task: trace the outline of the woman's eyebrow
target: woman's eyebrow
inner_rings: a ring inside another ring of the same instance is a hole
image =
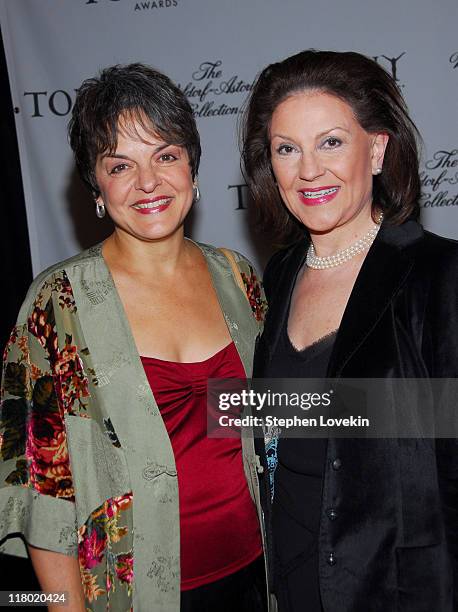
[[[335,126],[333,127],[328,129],[324,131],[319,133],[318,136],[319,137],[323,136],[334,130],[340,130],[350,133],[350,129],[349,131],[347,128],[340,126]]]
[[[321,137],[325,135],[334,130],[341,130],[350,133],[350,132],[351,131],[344,127],[340,126],[335,126],[321,132],[317,134],[317,137]],[[275,138],[275,137],[287,140],[292,140],[294,139],[289,136],[283,134],[276,133],[272,134],[271,139]]]
[[[126,159],[132,161],[134,161],[129,156],[122,153],[122,152],[119,152],[110,154],[108,153],[102,154],[101,159],[105,158]],[[157,153],[170,146],[173,146],[169,143],[164,143],[160,145],[159,145],[154,149],[154,153]]]

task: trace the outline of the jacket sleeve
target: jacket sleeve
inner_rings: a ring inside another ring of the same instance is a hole
[[[438,243],[437,250],[440,256],[434,277],[429,303],[428,316],[430,322],[433,362],[433,376],[437,378],[447,378],[444,382],[441,403],[447,417],[452,419],[451,428],[455,435],[458,428],[457,390],[458,374],[458,242],[442,239]],[[458,609],[458,438],[436,439],[436,452],[439,483],[442,500],[442,507],[445,523],[447,542],[454,569],[454,599],[455,609]]]
[[[438,466],[439,484],[442,500],[442,508],[444,516],[448,548],[452,559],[453,569],[454,595],[454,609],[458,609],[458,439],[441,439],[437,441],[437,450],[436,450]]]
[[[40,293],[29,308],[23,307],[24,314],[12,332],[4,352],[0,418],[0,534],[1,552],[25,557],[26,552],[24,541],[33,546],[73,556],[77,555],[77,538],[73,483],[70,467],[64,416],[57,389],[58,381],[62,381],[62,376],[56,376],[56,370],[63,367],[55,357],[60,354],[51,296]]]

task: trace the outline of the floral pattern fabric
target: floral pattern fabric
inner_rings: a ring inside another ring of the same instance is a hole
[[[88,355],[88,349],[78,349],[70,333],[64,333],[62,342],[57,330],[55,311],[56,306],[65,317],[65,310],[73,314],[77,311],[71,286],[64,271],[45,281],[35,299],[26,323],[13,329],[3,355],[2,406],[0,416],[0,456],[3,461],[15,460],[14,469],[6,475],[5,484],[26,487],[51,498],[60,498],[74,504],[75,494],[67,441],[65,414],[87,418],[87,400],[90,396],[89,383],[80,354]],[[88,520],[78,531],[78,555],[84,592],[87,602],[92,603],[102,596],[108,596],[120,586],[126,587],[126,609],[130,609],[133,580],[133,563],[132,542],[129,524],[124,518],[125,511],[132,506],[132,492],[123,496],[111,498],[91,514]]]
[[[66,337],[66,344],[61,351],[58,342],[51,295],[54,287],[59,287],[59,302],[62,309],[74,307],[68,280],[63,273],[51,283],[46,283],[38,295],[26,325],[15,328],[5,349],[2,394],[1,426],[2,430],[0,453],[3,460],[16,459],[15,469],[5,478],[7,483],[31,487],[40,493],[73,501],[74,493],[63,417],[73,403],[69,384],[59,390],[67,375],[60,375],[68,367],[63,364],[78,360],[76,349],[71,343],[71,337]],[[83,376],[82,386],[72,394],[82,398],[88,394]],[[40,353],[36,361],[31,361],[31,343],[39,344],[35,349]]]
[[[132,506],[132,492],[123,496],[109,499],[91,514],[87,522],[78,531],[78,555],[85,597],[90,602],[107,593],[116,589],[117,583],[125,587],[130,597],[133,581],[133,551],[121,552],[125,537],[129,532],[129,524],[123,524],[123,513]],[[105,556],[106,564],[101,566]]]
[[[249,273],[241,272],[241,276],[245,287],[246,292],[253,314],[253,315],[258,322],[262,322],[264,321],[267,308],[267,303],[262,288],[262,284],[250,264],[249,267]]]

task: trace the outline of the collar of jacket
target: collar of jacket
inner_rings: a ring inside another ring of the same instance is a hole
[[[412,269],[416,247],[424,234],[422,226],[414,220],[409,220],[401,225],[394,226],[384,222],[376,238],[365,259],[357,278],[342,318],[328,367],[328,377],[334,378],[339,377],[346,364],[371,331],[397,293]],[[274,350],[280,336],[280,332],[288,313],[288,306],[298,273],[304,264],[306,254],[310,239],[308,234],[304,239],[289,248],[279,262],[279,269],[275,271],[275,293],[269,304],[269,310],[264,332],[268,335],[270,351]]]
[[[114,427],[123,447],[128,448],[138,443],[135,438],[139,423],[127,420],[125,407],[135,405],[139,398],[146,409],[143,416],[148,419],[152,416],[156,418],[160,413],[144,371],[125,313],[113,280],[102,254],[102,245],[98,244],[70,261],[75,265],[66,265],[66,271],[72,286],[84,335],[96,364],[103,364],[104,371],[116,370],[117,376],[124,375],[126,381],[120,382],[116,376],[110,376],[110,385],[105,385],[116,397],[120,392],[126,400],[122,403],[115,402],[111,414]],[[259,325],[254,319],[248,301],[240,296],[240,291],[233,277],[232,271],[226,257],[211,245],[195,243],[201,250],[206,260],[214,288],[230,334],[243,364],[247,377],[251,377],[254,341],[259,331]],[[155,442],[155,451],[158,461],[173,471],[175,467],[173,453],[166,434],[162,446]],[[116,360],[116,369],[112,364]],[[119,410],[114,409],[119,405]]]

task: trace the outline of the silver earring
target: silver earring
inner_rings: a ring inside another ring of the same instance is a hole
[[[193,202],[196,203],[200,200],[200,192],[199,188],[197,184],[194,184],[193,187]]]
[[[102,219],[105,215],[106,211],[105,210],[105,206],[103,202],[96,201],[96,216],[100,219]]]
[[[375,173],[376,175],[380,175],[382,173],[382,169],[383,168],[379,167],[375,169]]]

